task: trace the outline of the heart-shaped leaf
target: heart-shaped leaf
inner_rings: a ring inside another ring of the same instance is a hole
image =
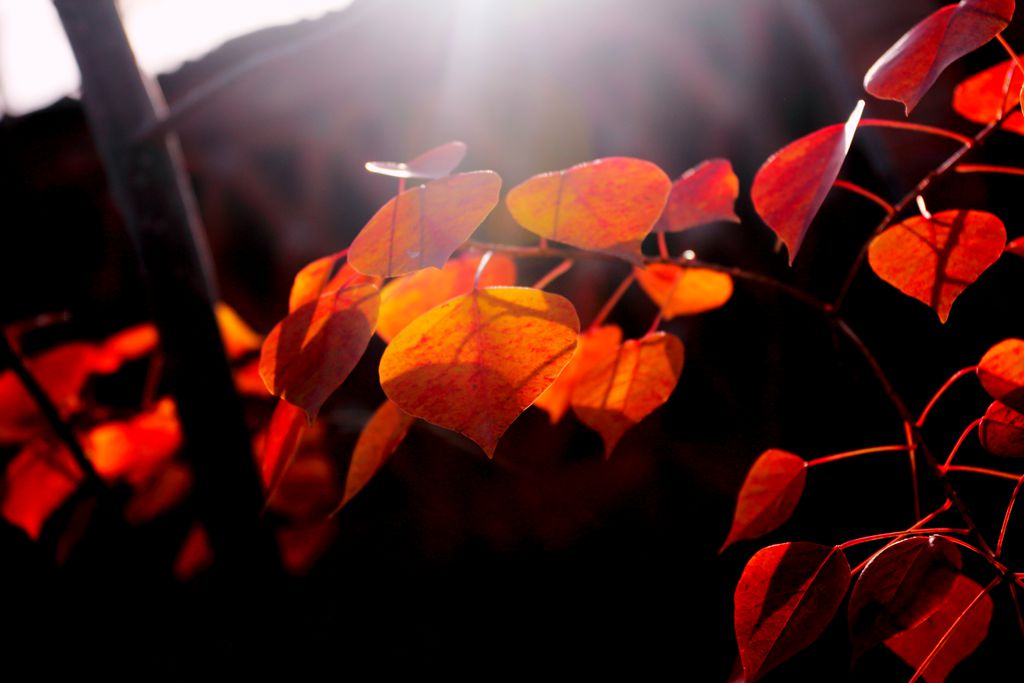
[[[572,407],[579,420],[600,434],[605,445],[605,458],[609,457],[620,439],[627,431],[668,400],[677,385],[682,370],[684,353],[682,341],[674,335],[657,331],[638,340],[628,340],[579,377],[572,395]]]
[[[732,278],[727,274],[704,268],[686,268],[673,264],[651,264],[643,268],[636,268],[634,272],[641,287],[660,309],[664,318],[668,320],[681,315],[693,315],[713,310],[722,306],[730,299],[733,291]]]
[[[938,609],[960,575],[962,561],[957,546],[940,536],[901,539],[886,547],[869,561],[855,584],[849,601],[848,614],[849,628],[853,645],[854,659],[897,633],[914,627]]]
[[[659,230],[676,232],[718,221],[741,222],[735,212],[735,201],[739,194],[739,182],[729,161],[725,159],[710,159],[685,172],[672,186],[662,220],[658,225]]]
[[[478,171],[441,178],[405,191],[393,198],[374,215],[352,242],[348,253],[349,263],[357,272],[380,277],[393,277],[429,267],[441,268],[456,249],[467,240],[497,204],[501,183],[501,176],[491,171]]]
[[[506,204],[513,218],[524,228],[540,236],[585,249],[609,252],[635,262],[641,261],[640,244],[649,233],[664,209],[672,184],[663,170],[651,162],[628,157],[611,157],[583,163],[564,170],[534,176],[510,190],[506,198]]]
[[[850,568],[842,549],[812,543],[798,542],[769,546],[756,553],[747,564],[736,588],[734,615],[735,631],[746,682],[753,683],[766,673],[808,646],[825,630],[843,600],[851,578]]]
[[[956,580],[948,593],[935,612],[915,627],[889,638],[886,642],[886,646],[915,670],[922,664],[949,629],[965,610],[984,590],[978,583],[961,575]],[[993,611],[993,604],[990,595],[984,594],[964,616],[923,673],[925,683],[943,683],[954,668],[976,649],[986,639]]]
[[[622,331],[617,325],[606,325],[586,330],[580,335],[578,348],[572,359],[555,381],[534,403],[535,406],[546,411],[552,424],[558,423],[571,405],[572,394],[580,377],[612,354],[616,353],[622,341]]]
[[[789,519],[796,507],[802,494],[806,478],[807,464],[805,460],[791,453],[776,449],[770,449],[761,454],[750,469],[740,490],[731,529],[720,551],[737,541],[757,538],[776,529]]]
[[[903,102],[908,115],[946,67],[956,60],[984,45],[1007,27],[1014,13],[1014,0],[964,0],[937,10],[906,33],[875,62],[864,77],[864,88],[875,97]]]
[[[990,266],[1001,256],[1006,242],[1005,228],[997,216],[983,211],[953,210],[936,213],[929,217],[913,217],[889,228],[872,240],[868,253],[869,265],[879,277],[905,294],[921,301],[935,310],[941,322],[946,322],[954,300]]]
[[[475,290],[435,307],[405,327],[389,344],[380,361],[380,381],[386,395],[408,414],[468,436],[492,458],[498,440],[512,422],[548,388],[570,360],[576,348],[580,325],[572,303],[560,296],[532,288],[492,287]]]
[[[992,403],[987,410],[979,426],[979,438],[983,447],[992,454],[1004,457],[1024,457],[1024,414],[1020,413],[997,401]]]
[[[366,163],[365,167],[368,172],[400,178],[415,178],[434,179],[446,176],[452,172],[464,159],[467,149],[466,144],[459,141],[452,141],[430,149],[407,162],[394,162],[372,161]]]
[[[415,419],[402,411],[393,401],[386,400],[372,416],[361,432],[352,455],[345,480],[343,497],[336,511],[349,502],[372,478],[403,441]]]
[[[260,360],[260,374],[269,392],[305,410],[311,421],[328,397],[344,380],[359,361],[373,334],[379,307],[379,290],[373,284],[357,284],[323,294],[314,300],[303,304],[292,312],[273,329],[264,342]]]
[[[1007,60],[962,81],[956,88],[953,95],[953,107],[956,112],[970,121],[982,124],[987,124],[1000,118],[1002,114],[1016,109],[1020,103],[1020,92],[1024,84],[1024,78],[1012,60]],[[1002,129],[1019,134],[1024,134],[1024,116],[1019,110],[1013,112],[1003,124]]]
[[[987,351],[978,365],[977,374],[982,385],[992,398],[1003,403],[1018,412],[1024,412],[1024,340],[1011,338],[998,343]]]
[[[454,297],[471,291],[481,258],[481,254],[465,254],[448,262],[441,270],[425,269],[390,282],[381,290],[381,306],[376,329],[378,335],[386,342],[394,338],[405,326],[430,309]],[[478,287],[515,285],[516,269],[513,259],[501,254],[493,254],[480,275]]]
[[[758,171],[752,185],[751,194],[755,209],[764,221],[788,247],[790,265],[800,248],[811,223],[836,179],[849,150],[863,111],[864,103],[860,101],[845,124],[835,124],[819,130],[793,142],[769,157]]]

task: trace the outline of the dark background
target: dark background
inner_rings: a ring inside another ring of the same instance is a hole
[[[685,341],[687,358],[680,386],[668,404],[627,435],[609,462],[602,462],[599,439],[569,416],[556,428],[532,408],[509,430],[490,464],[471,442],[419,425],[376,479],[341,513],[339,538],[307,576],[252,589],[251,602],[241,615],[224,598],[217,570],[181,586],[169,569],[190,518],[188,508],[143,529],[130,529],[101,513],[63,566],[54,566],[55,532],[34,543],[13,527],[0,526],[0,611],[9,633],[0,643],[9,667],[31,666],[41,678],[67,672],[149,680],[193,679],[217,672],[331,679],[412,671],[490,677],[510,671],[581,674],[622,670],[634,677],[724,681],[733,667],[732,592],[748,556],[768,541],[805,540],[832,543],[912,523],[907,459],[883,454],[815,469],[793,521],[761,543],[742,543],[719,556],[737,490],[752,460],[767,447],[782,447],[808,457],[902,440],[901,424],[860,357],[807,307],[739,282],[733,301],[722,310],[665,325]],[[834,296],[857,249],[880,218],[877,207],[837,190],[827,200],[792,270],[749,204],[749,183],[766,156],[798,136],[846,118],[860,97],[862,74],[893,41],[940,3],[923,0],[725,0],[490,3],[492,16],[469,20],[456,2],[383,2],[330,39],[252,71],[184,122],[180,133],[216,262],[221,296],[264,332],[286,313],[288,285],[301,264],[343,247],[394,190],[392,182],[361,170],[368,159],[403,159],[452,138],[470,146],[463,169],[490,168],[502,174],[506,190],[535,173],[610,154],[657,161],[673,177],[708,157],[728,157],[741,178],[740,225],[712,225],[669,239],[674,251],[692,247],[703,258],[772,274],[826,298]],[[145,292],[77,102],[67,99],[37,113],[0,122],[0,186],[4,200],[4,241],[0,251],[0,321],[12,322],[42,311],[69,310],[61,336],[99,338],[146,317]],[[1021,334],[1021,262],[1006,257],[961,296],[944,327],[930,310],[863,272],[849,300],[848,316],[914,410],[955,370],[974,363],[996,341]],[[861,131],[842,174],[894,201],[956,147],[948,141],[873,129]],[[160,81],[170,102],[240,61],[346,21],[342,14],[242,37]],[[928,193],[929,209],[989,207],[1019,236],[1019,178],[967,176],[945,179]],[[351,449],[361,424],[384,397],[374,379],[382,344],[374,339],[365,360],[323,411],[338,448]],[[952,678],[966,681],[990,674],[1013,677],[1020,636],[1006,590],[998,589],[991,639]],[[914,113],[914,119],[971,134],[978,129],[949,109],[951,89],[963,76],[1005,59],[994,43],[951,67]],[[846,680],[849,656],[841,617],[821,641],[767,680]],[[626,270],[612,264],[575,267],[551,288],[572,298],[585,325]],[[942,403],[925,433],[941,455],[988,403],[970,379]],[[1012,484],[969,478],[962,491],[984,527],[996,531]],[[862,659],[853,680],[906,680],[911,672],[881,648]],[[642,335],[656,311],[635,288],[614,314],[628,335]],[[510,243],[532,242],[499,205],[477,236]],[[973,160],[1012,164],[1024,147],[1018,136],[999,132]],[[995,464],[971,440],[958,458],[981,467]],[[900,105],[869,100],[867,115],[903,118]],[[521,283],[530,283],[554,263],[521,262]],[[967,560],[968,570],[984,584],[989,570]]]

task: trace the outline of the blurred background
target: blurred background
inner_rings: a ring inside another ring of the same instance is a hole
[[[186,679],[212,671],[281,671],[300,678],[338,678],[367,666],[379,676],[414,669],[489,677],[509,671],[628,671],[634,676],[725,681],[733,667],[732,592],[744,563],[761,544],[741,544],[719,555],[739,485],[758,453],[776,446],[810,457],[901,440],[901,425],[860,358],[801,305],[742,283],[726,308],[665,326],[685,340],[687,358],[680,386],[668,404],[627,435],[610,461],[602,463],[599,439],[569,417],[554,428],[532,408],[509,430],[491,464],[467,440],[418,426],[382,472],[339,516],[338,536],[313,568],[267,599],[266,619],[237,634],[209,606],[216,586],[202,577],[179,585],[168,569],[182,529],[169,523],[122,540],[87,543],[56,569],[52,549],[5,525],[0,531],[4,618],[17,634],[1,644],[16,661],[48,671],[95,671],[150,680]],[[364,172],[368,159],[401,160],[453,138],[469,145],[464,169],[493,168],[510,188],[531,175],[603,156],[637,156],[659,163],[672,177],[710,157],[730,158],[741,181],[740,225],[713,225],[670,237],[672,250],[769,273],[825,297],[834,296],[857,249],[880,218],[876,207],[848,194],[831,193],[792,270],[749,204],[749,185],[761,162],[792,139],[847,117],[862,96],[862,74],[905,30],[942,4],[928,0],[431,0],[187,1],[124,1],[125,24],[143,67],[158,78],[172,108],[196,88],[227,73],[238,76],[182,119],[178,129],[214,257],[221,297],[263,333],[285,315],[291,278],[304,263],[344,247],[395,189],[392,180]],[[78,102],[73,61],[48,2],[0,1],[0,183],[5,241],[0,251],[0,321],[7,324],[47,311],[69,311],[65,338],[99,338],[147,317],[145,291]],[[1003,259],[961,297],[944,327],[929,310],[863,272],[849,303],[850,318],[915,409],[950,375],[1006,336],[1022,336],[1020,265]],[[881,457],[815,469],[793,522],[766,540],[835,541],[905,527],[912,521],[906,459]],[[955,149],[950,142],[872,128],[861,131],[842,175],[894,201]],[[850,674],[841,618],[821,643],[765,680],[903,680],[911,673],[893,656],[876,650]],[[374,339],[363,362],[323,411],[333,445],[347,451],[382,396],[375,374],[383,344]],[[1020,236],[1019,178],[964,176],[941,182],[928,196],[930,210],[986,206]],[[992,44],[952,66],[914,112],[914,120],[972,134],[978,128],[950,110],[951,88],[964,77],[1005,59]],[[596,262],[577,266],[551,288],[572,298],[585,325],[627,269]],[[998,594],[993,638],[955,674],[958,681],[1004,670],[1020,636],[1006,595]],[[929,433],[941,453],[988,404],[969,381],[940,406]],[[967,497],[984,523],[998,524],[1009,488],[1002,482],[971,482]],[[656,311],[635,288],[614,314],[628,335],[642,335]],[[508,243],[533,243],[500,204],[476,237]],[[1018,136],[998,132],[978,158],[1012,164],[1024,148]],[[866,116],[904,118],[900,105],[869,100]],[[522,261],[520,283],[530,283],[554,264]],[[971,444],[964,456],[984,465],[986,456]],[[1021,48],[1019,21],[1006,35]]]

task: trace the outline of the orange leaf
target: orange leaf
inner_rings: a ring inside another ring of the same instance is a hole
[[[414,421],[412,417],[405,413],[392,401],[386,400],[374,414],[361,432],[352,455],[346,476],[343,497],[335,512],[345,505],[365,486],[403,441]]]
[[[441,270],[425,269],[388,283],[381,291],[381,304],[376,333],[387,343],[413,320],[432,308],[456,296],[470,292],[473,288],[474,280],[481,258],[481,254],[465,254],[448,262]],[[500,254],[493,254],[480,276],[479,286],[515,285],[516,269],[513,259]]]
[[[694,315],[722,307],[730,298],[734,289],[732,279],[728,274],[701,268],[686,268],[673,264],[652,264],[642,268],[635,269],[637,280],[642,288],[656,305],[661,309],[663,317],[668,320],[681,315]]]
[[[990,266],[999,258],[1005,246],[1006,234],[1002,222],[994,215],[983,211],[952,210],[937,213],[928,218],[921,216],[913,217],[891,227],[873,239],[869,247],[868,258],[871,267],[878,276],[904,293],[934,308],[942,323],[946,322],[954,300]]]
[[[112,372],[123,363],[145,357],[155,352],[159,344],[159,337],[156,327],[151,323],[143,323],[123,330],[113,335],[106,340],[101,347],[101,352],[105,358],[104,365]]]
[[[302,451],[296,457],[292,465],[283,475],[276,493],[268,502],[268,507],[293,523],[307,524],[324,520],[336,505],[342,494],[340,484],[340,474],[333,460],[318,449],[310,449],[304,444]]]
[[[908,115],[946,67],[954,61],[984,45],[1007,27],[1014,13],[1014,0],[963,0],[957,4],[947,5],[920,22],[904,35],[878,59],[865,75],[864,88],[875,97],[903,102]]]
[[[997,401],[991,404],[987,410],[979,426],[979,438],[983,447],[991,453],[1004,457],[1024,457],[1024,415]]]
[[[260,376],[259,369],[259,359],[255,359],[238,367],[233,370],[233,377],[236,390],[241,396],[246,396],[260,398],[268,398],[270,395]]]
[[[151,410],[139,414],[126,421],[111,421],[93,428],[82,437],[82,445],[98,474],[106,480],[122,479],[137,485],[152,476],[154,472],[178,451],[183,440],[174,401],[168,397],[159,401]]]
[[[323,294],[293,311],[270,332],[263,345],[260,362],[260,373],[267,388],[271,393],[305,410],[312,420],[325,400],[344,380],[359,361],[373,334],[379,307],[379,290],[373,284],[356,284]]]
[[[512,422],[553,382],[572,356],[577,344],[579,322],[572,304],[561,296],[530,288],[494,287],[476,290],[435,307],[407,326],[392,340],[382,356],[380,367],[381,385],[388,397],[407,413],[468,436],[492,458],[498,440]]]
[[[572,398],[572,407],[578,419],[601,435],[605,446],[605,458],[609,457],[624,433],[668,400],[677,385],[682,370],[684,353],[682,342],[674,335],[657,331],[638,340],[628,340],[578,379]]]
[[[610,252],[635,262],[641,261],[640,244],[649,233],[665,207],[672,186],[669,178],[658,166],[648,161],[624,157],[611,157],[583,163],[564,170],[533,176],[509,191],[505,202],[514,219],[524,228],[540,236],[585,249]]]
[[[992,398],[1005,404],[1018,412],[1024,412],[1024,340],[1011,338],[997,344],[987,351],[978,365],[977,374],[982,385]]]
[[[659,223],[659,229],[676,232],[717,221],[741,222],[735,212],[735,201],[739,194],[739,182],[729,161],[724,159],[712,159],[686,171],[672,186],[664,214],[664,222]]]
[[[295,456],[307,425],[305,413],[299,408],[281,399],[274,410],[261,450],[260,465],[261,479],[268,498],[272,497],[283,475]]]
[[[405,179],[410,178],[417,178],[434,179],[446,176],[460,164],[464,158],[467,150],[465,143],[458,141],[452,141],[438,146],[424,152],[408,162],[392,162],[370,161],[365,164],[366,170],[373,173]]]
[[[0,503],[0,514],[10,523],[24,530],[32,539],[37,540],[47,519],[59,508],[76,489],[82,478],[81,473],[67,449],[40,438],[29,442],[7,465]]]
[[[552,424],[559,422],[571,404],[571,397],[579,378],[606,358],[617,352],[622,340],[622,331],[617,325],[608,325],[586,330],[580,337],[578,348],[572,359],[555,381],[533,404],[546,411]]]
[[[956,88],[953,95],[953,107],[955,111],[969,120],[981,124],[987,124],[998,119],[1004,113],[1016,108],[1019,104],[1021,88],[1024,84],[1024,79],[1012,60],[1007,60],[962,81]],[[1024,115],[1019,111],[1014,111],[1003,124],[1003,129],[1019,134],[1024,134]]]
[[[885,642],[886,646],[910,666],[916,669],[922,664],[955,621],[983,590],[982,586],[960,574],[947,595],[933,614],[916,626],[891,637]],[[987,635],[993,611],[992,598],[986,593],[962,619],[938,653],[922,674],[926,683],[943,683],[954,668],[983,642]]]
[[[806,478],[807,464],[805,460],[791,453],[776,449],[770,449],[762,454],[755,462],[746,477],[739,494],[732,526],[720,552],[736,541],[757,538],[775,530],[789,519],[796,507],[802,494]]]
[[[346,250],[316,260],[308,264],[297,273],[294,279],[289,300],[289,312],[293,312],[302,305],[315,300],[320,296],[341,289],[366,284],[372,284],[379,287],[382,281],[380,278],[362,275],[353,269],[347,262],[339,265],[347,253]]]
[[[262,342],[262,337],[257,333],[229,306],[221,301],[215,305],[215,314],[228,358],[236,359],[259,350]]]
[[[352,242],[349,252],[349,262],[356,271],[369,275],[391,277],[430,267],[441,268],[455,250],[466,241],[497,204],[501,183],[501,176],[491,171],[476,171],[443,178],[405,191],[393,198],[374,215]]]
[[[793,142],[769,157],[757,172],[752,185],[751,194],[755,209],[764,221],[788,247],[790,265],[800,248],[811,223],[836,179],[849,150],[865,104],[860,101],[845,124],[835,124],[819,130]]]

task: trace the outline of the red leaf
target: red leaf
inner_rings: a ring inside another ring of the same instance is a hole
[[[125,507],[125,519],[129,524],[140,525],[150,521],[181,504],[185,499],[191,489],[193,480],[191,469],[184,463],[171,461],[149,481],[135,491]]]
[[[843,600],[851,578],[849,565],[841,548],[800,542],[769,546],[753,556],[744,570],[736,590],[734,619],[737,640],[747,683],[753,683],[766,673],[808,646],[825,630]]]
[[[454,297],[471,291],[481,258],[481,254],[465,254],[448,262],[441,270],[425,269],[390,282],[381,290],[381,305],[376,332],[386,343],[395,337],[405,326],[430,309]],[[515,285],[516,269],[514,260],[501,254],[493,254],[480,276],[478,286]]]
[[[953,95],[953,107],[955,111],[969,120],[981,124],[987,124],[998,119],[1004,113],[1016,108],[1019,104],[1021,87],[1024,87],[1024,79],[1012,60],[1007,60],[962,81],[956,88]],[[1024,115],[1019,111],[1014,111],[1002,126],[1004,130],[1024,135]]]
[[[348,263],[341,263],[347,254],[347,250],[315,260],[308,264],[297,273],[294,279],[289,300],[289,312],[293,312],[301,306],[315,300],[322,295],[342,289],[368,284],[381,286],[381,278],[363,275],[354,270]]]
[[[770,449],[759,456],[748,473],[739,493],[732,526],[720,552],[737,541],[757,538],[777,529],[791,516],[801,497],[806,479],[807,463],[801,458],[784,450]]]
[[[353,498],[371,479],[400,445],[415,420],[404,412],[392,401],[386,400],[374,414],[361,432],[352,455],[345,480],[345,486],[342,500],[337,509],[339,510]]]
[[[260,464],[261,479],[268,498],[272,497],[284,473],[293,460],[306,429],[307,424],[306,415],[301,409],[281,399],[275,408],[261,449]]]
[[[285,570],[290,574],[300,576],[307,574],[314,564],[330,547],[337,535],[339,526],[336,519],[317,521],[307,525],[283,527],[277,530],[276,537],[280,550],[281,562]]]
[[[430,267],[441,268],[457,248],[466,241],[497,204],[501,182],[500,176],[491,170],[459,174],[430,182],[405,191],[393,198],[374,215],[352,242],[349,252],[349,262],[356,271],[369,275],[391,277]]]
[[[891,544],[870,560],[855,584],[849,601],[848,618],[855,659],[863,653],[899,632],[912,628],[935,612],[949,593],[960,574],[962,563],[959,550],[953,543],[940,537],[932,536],[902,539]]]
[[[913,628],[893,636],[886,641],[886,646],[915,670],[922,664],[954,622],[984,589],[973,580],[961,575],[956,580],[948,594],[933,614]],[[982,643],[987,635],[993,611],[992,599],[987,593],[974,606],[960,622],[942,648],[922,674],[926,683],[942,683],[953,669]]]
[[[765,222],[787,246],[791,265],[800,248],[810,225],[837,177],[848,152],[863,112],[864,102],[860,101],[846,123],[832,125],[792,142],[766,160],[757,173],[753,182],[751,194],[755,209]]]
[[[259,359],[257,358],[234,369],[233,372],[233,377],[236,390],[241,396],[246,396],[260,398],[268,398],[270,395],[259,373]]]
[[[657,165],[640,159],[621,157],[611,157],[583,163],[564,170],[533,176],[509,191],[505,202],[514,219],[524,228],[540,236],[585,249],[609,252],[638,263],[641,259],[640,245],[662,213],[672,186],[670,179]]]
[[[906,294],[923,302],[935,310],[941,322],[946,322],[954,300],[990,266],[1001,256],[1006,242],[1005,228],[999,218],[984,211],[952,210],[937,213],[928,218],[921,216],[913,217],[891,227],[873,239],[869,247],[868,258],[872,270],[882,279]]]
[[[991,404],[987,410],[979,426],[979,438],[982,446],[992,454],[1004,457],[1024,457],[1024,415],[997,401]]]
[[[622,331],[617,325],[608,325],[590,329],[581,334],[577,350],[572,359],[555,381],[533,404],[546,411],[552,424],[559,422],[571,404],[572,394],[580,377],[611,355],[617,353],[622,340]]]
[[[344,380],[359,361],[373,334],[379,307],[379,291],[373,284],[357,284],[323,294],[316,299],[300,306],[276,326],[266,338],[261,352],[260,373],[269,392],[304,409],[312,420],[325,400]]]
[[[190,530],[185,538],[173,565],[173,573],[176,579],[183,582],[193,579],[213,564],[213,553],[206,530],[197,522]]]
[[[1007,27],[1014,13],[1014,0],[963,0],[957,4],[948,5],[936,11],[905,34],[875,62],[864,77],[864,88],[875,97],[903,102],[908,115],[946,67],[956,60],[984,45]]]
[[[1003,403],[1018,412],[1024,412],[1024,339],[1006,339],[989,349],[978,364],[977,374],[982,385],[992,398]]]
[[[1020,257],[1024,257],[1024,237],[1018,238],[1011,241],[1007,244],[1006,251]]]
[[[686,171],[672,186],[664,214],[664,221],[657,226],[664,231],[676,232],[717,221],[741,222],[735,212],[735,201],[739,194],[739,182],[729,161],[724,159],[712,159]]]
[[[572,304],[561,296],[530,288],[492,287],[476,290],[435,307],[404,328],[391,342],[380,359],[380,384],[389,398],[408,414],[461,433],[478,443],[491,458],[499,439],[510,424],[550,386],[572,356],[577,344],[579,322]]]
[[[695,315],[721,307],[730,299],[733,291],[732,278],[727,274],[704,268],[686,268],[673,264],[650,264],[643,268],[636,268],[634,272],[641,287],[660,309],[666,321],[681,315]]]
[[[398,178],[415,178],[434,179],[446,176],[460,164],[464,158],[467,150],[465,143],[458,141],[452,141],[438,146],[424,152],[408,162],[392,162],[370,161],[365,164],[366,170],[370,172]]]
[[[268,507],[278,514],[297,524],[308,524],[324,520],[336,505],[342,494],[340,484],[340,473],[333,460],[317,447],[311,448],[306,443],[285,473],[275,494],[268,502]]]
[[[151,409],[124,421],[111,421],[96,426],[82,437],[82,445],[98,474],[106,480],[124,480],[134,484],[140,484],[154,475],[181,447],[182,435],[174,401],[169,398],[163,398]]]
[[[8,464],[5,473],[0,512],[8,522],[23,529],[33,539],[38,539],[46,520],[59,508],[76,489],[82,477],[81,473],[69,452],[62,446],[52,444],[43,439],[36,439],[28,443]]]
[[[682,342],[674,335],[657,331],[638,340],[629,340],[620,345],[614,354],[609,354],[579,378],[572,396],[572,407],[580,421],[601,434],[605,447],[605,458],[609,458],[617,443],[627,431],[667,401],[676,387],[682,370],[684,353]]]

